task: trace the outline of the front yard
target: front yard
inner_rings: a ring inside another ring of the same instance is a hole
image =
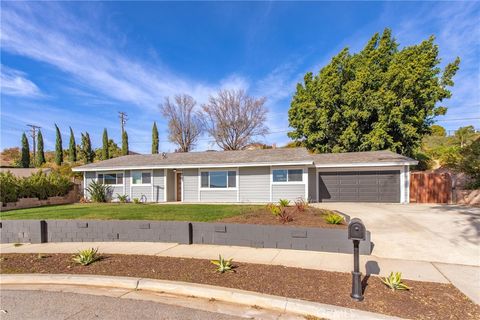
[[[197,204],[150,204],[92,203],[82,204],[78,204],[49,206],[0,212],[0,219],[4,220],[11,219],[79,219],[118,220],[160,220],[183,221],[197,221],[201,222],[214,221],[251,212],[263,206],[245,205],[219,205]]]

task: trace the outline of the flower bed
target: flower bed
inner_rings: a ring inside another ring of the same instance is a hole
[[[480,312],[480,306],[476,305],[451,284],[443,284],[413,281],[405,281],[412,289],[408,291],[391,291],[375,276],[368,278],[364,302],[354,302],[349,296],[351,288],[351,274],[268,265],[241,263],[232,263],[236,266],[235,271],[221,274],[214,271],[216,267],[206,260],[134,255],[104,255],[103,259],[87,266],[76,265],[72,260],[72,256],[67,254],[50,254],[46,255],[28,254],[2,254],[0,260],[0,269],[2,273],[11,273],[89,274],[138,277],[190,282],[234,288],[287,297],[306,300],[381,313],[405,318],[424,319],[477,319]]]

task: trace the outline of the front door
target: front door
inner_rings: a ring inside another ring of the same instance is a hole
[[[181,177],[182,173],[178,172],[176,174],[176,201],[181,201],[182,199],[182,191],[181,193],[182,188],[181,184],[182,180]]]

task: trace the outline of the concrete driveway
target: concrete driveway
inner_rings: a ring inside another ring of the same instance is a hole
[[[474,266],[480,266],[480,208],[476,208],[453,205],[413,204],[404,205],[400,204],[338,203],[319,203],[318,207],[337,210],[348,215],[352,218],[357,217],[363,220],[367,228],[371,231],[374,248],[372,254],[379,257],[469,265]]]

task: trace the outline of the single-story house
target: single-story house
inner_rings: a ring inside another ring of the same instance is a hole
[[[389,151],[313,154],[302,148],[271,149],[228,151],[216,151],[138,155],[129,155],[76,167],[74,171],[84,173],[84,185],[87,186],[94,180],[111,186],[113,199],[118,194],[127,196],[131,199],[137,198],[145,202],[225,202],[258,203],[276,202],[280,199],[288,199],[292,201],[301,198],[314,202],[378,202],[407,203],[409,199],[409,166],[417,164],[415,160]]]

